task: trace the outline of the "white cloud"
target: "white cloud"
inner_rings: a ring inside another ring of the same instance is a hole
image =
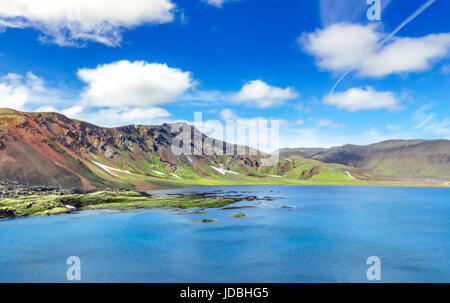
[[[303,34],[298,41],[305,51],[316,57],[317,64],[320,68],[337,72],[342,72],[355,69],[360,77],[381,77],[393,74],[415,72],[420,72],[430,69],[436,61],[447,56],[450,49],[450,33],[434,34],[417,38],[394,38],[392,42],[380,48],[378,43],[387,36],[376,25],[362,25],[339,23],[311,33]]]
[[[130,0],[126,1],[116,0],[41,0],[37,1],[23,0],[2,0],[0,7],[0,29],[5,27],[22,28],[30,27],[40,31],[45,35],[44,39],[62,46],[76,45],[80,42],[90,40],[112,46],[118,46],[122,39],[121,33],[123,29],[128,29],[145,24],[160,24],[173,21],[175,6],[171,0]]]
[[[51,106],[42,106],[38,108],[34,111],[37,112],[58,112],[58,111],[55,107]]]
[[[225,2],[238,1],[240,0],[202,0],[205,2],[210,5],[215,6],[221,8]]]
[[[446,118],[440,122],[434,122],[430,123],[424,127],[424,131],[429,135],[437,136],[441,138],[449,138],[450,136],[450,119]]]
[[[69,117],[73,117],[82,112],[83,111],[83,107],[81,106],[76,105],[76,106],[71,107],[63,110],[62,113],[65,115]]]
[[[231,100],[238,103],[243,102],[249,105],[264,108],[270,107],[281,104],[287,100],[295,99],[299,96],[295,89],[290,87],[282,88],[271,86],[264,82],[260,80],[255,80],[247,83],[242,87],[240,91],[232,95]]]
[[[317,29],[314,33],[303,34],[298,40],[300,45],[309,53],[316,57],[318,66],[324,69],[336,71],[342,71],[355,66],[359,63],[376,49],[379,39],[379,33],[375,31],[376,29],[375,25],[364,26],[348,24],[335,24],[323,30]]]
[[[362,76],[379,77],[394,73],[411,72],[416,72],[425,71],[430,69],[434,61],[444,57],[448,55],[450,47],[450,34],[440,34],[436,35],[430,35],[420,38],[398,38],[392,43],[383,48],[383,50],[375,53],[364,61],[360,73]]]
[[[415,127],[419,128],[422,128],[429,124],[436,116],[437,115],[433,113],[433,114],[426,115],[428,116],[421,122]]]
[[[432,119],[437,115],[434,113],[428,113],[428,110],[432,108],[434,105],[433,103],[429,103],[422,106],[414,112],[412,119],[417,124],[415,128],[419,128],[424,126]]]
[[[324,97],[323,102],[349,111],[370,110],[385,108],[385,109],[394,110],[399,108],[399,101],[395,98],[394,93],[389,91],[379,92],[370,87],[364,88],[352,88],[344,92],[330,94]]]
[[[147,108],[152,106],[176,101],[181,95],[194,86],[194,82],[190,72],[184,72],[179,69],[169,67],[165,64],[153,63],[148,63],[144,61],[138,61],[134,62],[126,61],[120,61],[109,64],[100,65],[93,69],[84,68],[78,71],[78,77],[88,84],[82,95],[82,105],[101,107],[128,107],[133,106],[141,108]]]
[[[330,127],[335,128],[342,127],[343,125],[338,123],[334,123],[334,122],[328,119],[322,119],[324,120],[320,120],[317,122],[317,126],[322,127]]]
[[[36,76],[29,71],[25,76],[13,73],[10,73],[0,78],[0,108],[6,107],[18,110],[25,110],[27,105],[37,102],[46,92],[42,79]]]
[[[163,64],[151,64],[144,62],[135,62],[121,61],[106,65],[101,65],[94,69],[79,69],[78,76],[88,84],[77,97],[65,95],[61,90],[45,86],[45,81],[30,72],[25,75],[13,74],[8,74],[0,78],[0,106],[25,111],[50,112],[59,112],[71,118],[75,118],[108,127],[130,124],[163,124],[171,115],[168,111],[155,105],[179,100],[178,96],[193,85],[190,73],[167,67]],[[71,107],[66,106],[73,103]]]
[[[64,114],[71,118],[75,118],[92,123],[96,125],[108,127],[114,127],[133,124],[136,125],[141,124],[145,125],[156,124],[161,124],[163,119],[172,116],[169,112],[164,109],[156,107],[144,108],[126,108],[122,109],[110,108],[86,112],[86,109],[80,107],[63,110],[63,114]]]
[[[414,112],[413,116],[413,120],[416,124],[414,129],[422,131],[426,136],[431,136],[443,138],[448,138],[450,135],[450,119],[446,118],[440,121],[437,121],[438,117],[438,113],[430,113],[429,111],[434,105],[433,103],[429,103],[424,105]]]
[[[11,84],[8,79],[3,78],[0,84],[0,107],[7,107],[22,110],[29,97],[29,92],[26,86]]]
[[[295,124],[296,125],[303,125],[304,124],[304,120],[300,119],[296,121]]]
[[[281,88],[281,87],[272,86],[261,80],[253,80],[244,84],[239,91],[198,90],[194,88],[180,96],[179,100],[188,101],[193,101],[197,103],[190,103],[193,105],[222,105],[223,103],[244,104],[250,107],[267,108],[281,105],[285,101],[299,98],[299,93],[292,87]]]
[[[219,113],[222,120],[237,120],[238,118],[236,114],[230,109],[224,109]]]

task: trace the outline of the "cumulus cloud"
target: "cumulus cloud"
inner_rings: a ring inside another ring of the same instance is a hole
[[[130,0],[126,1],[116,0],[42,0],[38,1],[22,0],[3,0],[0,7],[0,30],[8,27],[17,28],[33,28],[43,33],[42,39],[63,46],[72,46],[88,40],[105,44],[109,46],[119,46],[122,39],[121,33],[124,29],[128,29],[145,24],[160,24],[173,21],[175,6],[171,0]]]
[[[82,94],[82,104],[87,106],[108,107],[128,107],[133,106],[141,108],[147,108],[156,105],[177,101],[177,98],[195,85],[190,72],[185,72],[176,68],[170,68],[166,64],[150,63],[143,61],[130,62],[125,60],[116,62],[109,64],[100,65],[93,69],[85,68],[78,70],[78,75],[81,80],[87,83],[87,86]]]
[[[436,35],[430,35],[420,38],[404,38],[396,39],[395,42],[388,45],[381,51],[376,53],[365,60],[362,68],[360,72],[362,76],[379,77],[394,73],[411,72],[418,72],[427,70],[431,68],[433,61],[444,57],[448,55],[450,47],[450,34],[440,34]]]
[[[27,105],[37,102],[46,94],[46,90],[44,86],[44,81],[29,71],[25,76],[13,73],[10,73],[4,76],[0,77],[0,108],[6,107],[18,110],[25,110]]]
[[[394,110],[399,108],[399,102],[392,92],[389,91],[379,92],[371,87],[366,87],[364,88],[352,88],[344,92],[328,94],[323,100],[324,104],[329,104],[352,112],[362,110],[372,110],[386,108],[384,109]]]
[[[366,25],[339,23],[323,29],[319,29],[314,32],[304,34],[297,40],[305,51],[315,57],[320,68],[336,72],[342,72],[355,69],[360,77],[381,77],[393,74],[425,71],[431,68],[436,61],[447,56],[450,49],[450,33],[432,34],[423,37],[413,38],[404,37],[400,38],[394,38],[391,42],[379,48],[379,44],[387,35],[380,28],[372,24]]]
[[[165,64],[138,61],[132,62],[124,60],[107,64],[99,65],[94,68],[78,69],[77,76],[87,84],[81,93],[79,102],[74,106],[63,110],[63,113],[70,117],[79,119],[103,126],[116,126],[128,124],[161,124],[163,119],[171,116],[170,112],[156,106],[182,100],[182,96],[194,87],[195,83],[190,72],[186,72],[176,68],[169,67]]]
[[[195,84],[190,73],[186,72],[157,63],[120,61],[109,64],[101,65],[91,69],[87,68],[78,70],[78,75],[87,85],[75,96],[59,89],[45,85],[45,81],[30,72],[24,75],[11,73],[0,77],[0,107],[6,107],[24,111],[51,112],[59,112],[71,118],[75,118],[103,126],[117,126],[129,124],[160,124],[167,120],[171,115],[168,111],[155,105],[183,100],[179,97]],[[67,104],[73,105],[67,108]]]
[[[305,50],[316,57],[318,66],[324,69],[339,71],[345,70],[355,66],[359,63],[376,49],[378,42],[380,38],[375,25],[370,25],[366,26],[347,24],[335,24],[323,30],[317,29],[314,33],[303,34],[298,41]]]
[[[240,103],[246,103],[249,105],[264,108],[270,107],[281,104],[287,100],[296,99],[299,95],[294,88],[289,87],[285,88],[281,88],[269,85],[261,80],[255,80],[247,83],[242,87],[240,91],[236,93],[231,96],[232,101]]]

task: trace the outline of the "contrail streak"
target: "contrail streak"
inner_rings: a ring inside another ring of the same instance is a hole
[[[435,2],[438,0],[429,0],[424,4],[409,17],[404,21],[390,34],[382,41],[381,42],[378,47],[380,47],[394,37],[396,33],[397,33],[405,26],[419,15]]]
[[[392,32],[384,39],[378,44],[376,50],[378,50],[389,41],[405,26],[413,20],[435,2],[438,0],[429,0],[418,9],[410,16],[404,21]],[[352,68],[342,75],[332,88],[329,94],[329,95],[333,94],[337,86],[341,83],[344,78],[354,70],[354,68]]]

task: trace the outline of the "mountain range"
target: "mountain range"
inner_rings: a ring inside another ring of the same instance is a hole
[[[450,140],[391,140],[365,146],[351,145],[347,145],[325,149],[318,148],[306,149],[302,148],[296,149],[284,149],[280,150],[280,154],[286,156],[298,155],[327,163],[337,163],[362,169],[380,175],[392,177],[414,177],[443,178],[450,178]]]
[[[204,185],[279,184],[387,184],[399,181],[399,177],[412,178],[450,178],[450,144],[448,140],[426,141],[422,140],[406,141],[389,141],[367,146],[348,145],[329,149],[280,149],[280,159],[276,165],[268,167],[261,165],[265,154],[248,147],[233,145],[216,140],[212,146],[206,143],[215,141],[191,126],[183,123],[154,126],[135,125],[113,128],[101,127],[54,113],[27,113],[9,109],[0,109],[0,181],[4,184],[19,184],[27,186],[51,186],[89,190],[107,188],[147,189],[197,186]],[[171,146],[183,137],[188,142],[192,155],[174,153]],[[188,139],[182,132],[185,128],[190,130]],[[238,154],[239,147],[246,151],[245,155]],[[208,146],[204,153],[199,152],[203,146]]]

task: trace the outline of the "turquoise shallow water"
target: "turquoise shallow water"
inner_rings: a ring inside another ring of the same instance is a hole
[[[66,258],[77,255],[81,261],[81,282],[366,282],[367,261],[368,256],[378,256],[381,260],[381,282],[450,282],[450,189],[432,188],[339,187],[329,186],[267,186],[245,187],[232,187],[191,189],[178,191],[221,191],[225,194],[232,191],[249,195],[278,197],[276,201],[262,201],[257,207],[240,210],[210,210],[205,214],[187,215],[168,210],[120,211],[88,211],[62,216],[17,219],[0,222],[0,282],[66,282]],[[203,218],[216,218],[218,222],[205,224],[193,222]],[[248,215],[243,218],[233,218],[234,213],[243,211]],[[253,205],[256,201],[239,203],[238,205]],[[285,205],[295,207],[291,209],[281,208]]]

